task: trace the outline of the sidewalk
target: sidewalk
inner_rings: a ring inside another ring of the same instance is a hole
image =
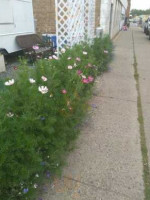
[[[70,155],[67,161],[68,165],[64,170],[62,180],[56,179],[52,186],[48,185],[48,191],[43,198],[43,200],[144,200],[143,168],[140,142],[140,138],[137,109],[137,93],[135,85],[133,63],[132,31],[122,32],[115,42],[114,59],[110,65],[110,70],[102,76],[97,79],[96,87],[94,93],[95,95],[91,101],[93,105],[90,118],[83,127],[82,132],[77,142],[77,147]]]

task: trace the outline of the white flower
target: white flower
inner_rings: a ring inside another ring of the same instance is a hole
[[[81,75],[84,80],[86,77],[85,75]]]
[[[83,55],[87,55],[88,53],[84,51],[83,50]]]
[[[48,79],[44,76],[42,76],[41,78],[45,83],[47,80]]]
[[[74,63],[74,67],[77,67],[77,65],[78,64]]]
[[[54,55],[52,57],[56,60],[58,60],[58,57]]]
[[[109,53],[108,50],[104,50],[104,53],[107,54]]]
[[[50,98],[54,97],[53,96],[52,92],[50,95]]]
[[[29,78],[29,82],[33,84],[33,83],[37,82],[32,78]]]
[[[61,53],[65,53],[66,51],[65,47],[64,49],[63,47],[61,50]]]
[[[68,69],[72,69],[73,68],[70,64],[68,67]]]
[[[10,112],[6,114],[8,118],[9,116],[10,118],[14,116],[14,114]]]
[[[58,54],[58,52],[56,51],[53,53]]]
[[[35,183],[33,187],[34,187],[35,189],[39,186]]]
[[[14,84],[15,80],[14,82],[14,79],[10,79],[12,80],[9,80],[6,82],[5,83],[6,86],[10,86]]]
[[[39,178],[39,174],[36,174],[35,177]]]
[[[41,94],[45,94],[49,91],[48,90],[47,86],[39,86],[38,91],[39,89],[39,92],[43,93]]]
[[[52,60],[54,58],[51,56],[49,56],[49,59]]]
[[[69,57],[66,59],[70,60],[73,58]]]

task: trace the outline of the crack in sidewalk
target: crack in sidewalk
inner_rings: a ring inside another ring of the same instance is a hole
[[[96,186],[95,185],[83,182],[70,177],[64,176],[63,177],[63,178],[76,182],[86,186],[94,188],[103,192],[103,191],[106,192],[113,193],[119,196],[125,197],[126,198],[130,200],[132,198],[127,195],[123,193],[119,192],[109,189]]]

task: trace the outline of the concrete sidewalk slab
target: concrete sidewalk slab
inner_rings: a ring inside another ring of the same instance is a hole
[[[63,175],[61,179],[56,179],[47,192],[43,199],[46,200],[113,200],[144,200],[143,168],[141,151],[140,140],[139,125],[137,120],[138,116],[137,111],[137,94],[135,85],[133,65],[132,31],[122,32],[119,38],[115,42],[115,46],[114,58],[110,66],[112,66],[110,70],[101,77],[98,78],[95,88],[94,96],[90,103],[96,105],[91,108],[90,118],[82,128],[82,133],[77,142],[77,148],[69,156],[67,161],[68,165],[64,169]]]
[[[102,96],[114,97],[116,98],[125,100],[130,101],[137,101],[137,94],[135,88],[134,80],[133,79],[133,75],[132,78],[126,77],[128,76],[124,76],[116,75],[112,70],[111,73],[106,73],[103,80],[103,78],[102,77],[101,84],[101,90],[100,90],[96,92]],[[110,84],[114,85],[112,86],[114,87],[110,87]],[[106,78],[107,80],[107,82],[105,80]],[[109,82],[109,84],[107,83],[108,82]]]

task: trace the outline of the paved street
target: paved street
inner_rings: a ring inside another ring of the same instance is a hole
[[[56,179],[52,185],[48,184],[48,191],[43,198],[45,200],[127,200],[144,200],[143,162],[142,157],[140,139],[140,134],[138,118],[136,82],[134,76],[134,71],[133,62],[134,64],[133,37],[135,44],[135,52],[137,60],[137,66],[139,75],[140,91],[141,95],[147,146],[149,149],[149,161],[150,159],[150,91],[150,42],[141,29],[137,27],[135,27],[126,32],[123,32],[115,39],[114,44],[115,45],[113,62],[111,62],[109,71],[97,79],[94,94],[90,104],[95,105],[91,107],[90,116],[82,128],[82,133],[77,142],[77,147],[69,156],[67,160],[68,165],[64,169],[63,175],[61,179]]]

